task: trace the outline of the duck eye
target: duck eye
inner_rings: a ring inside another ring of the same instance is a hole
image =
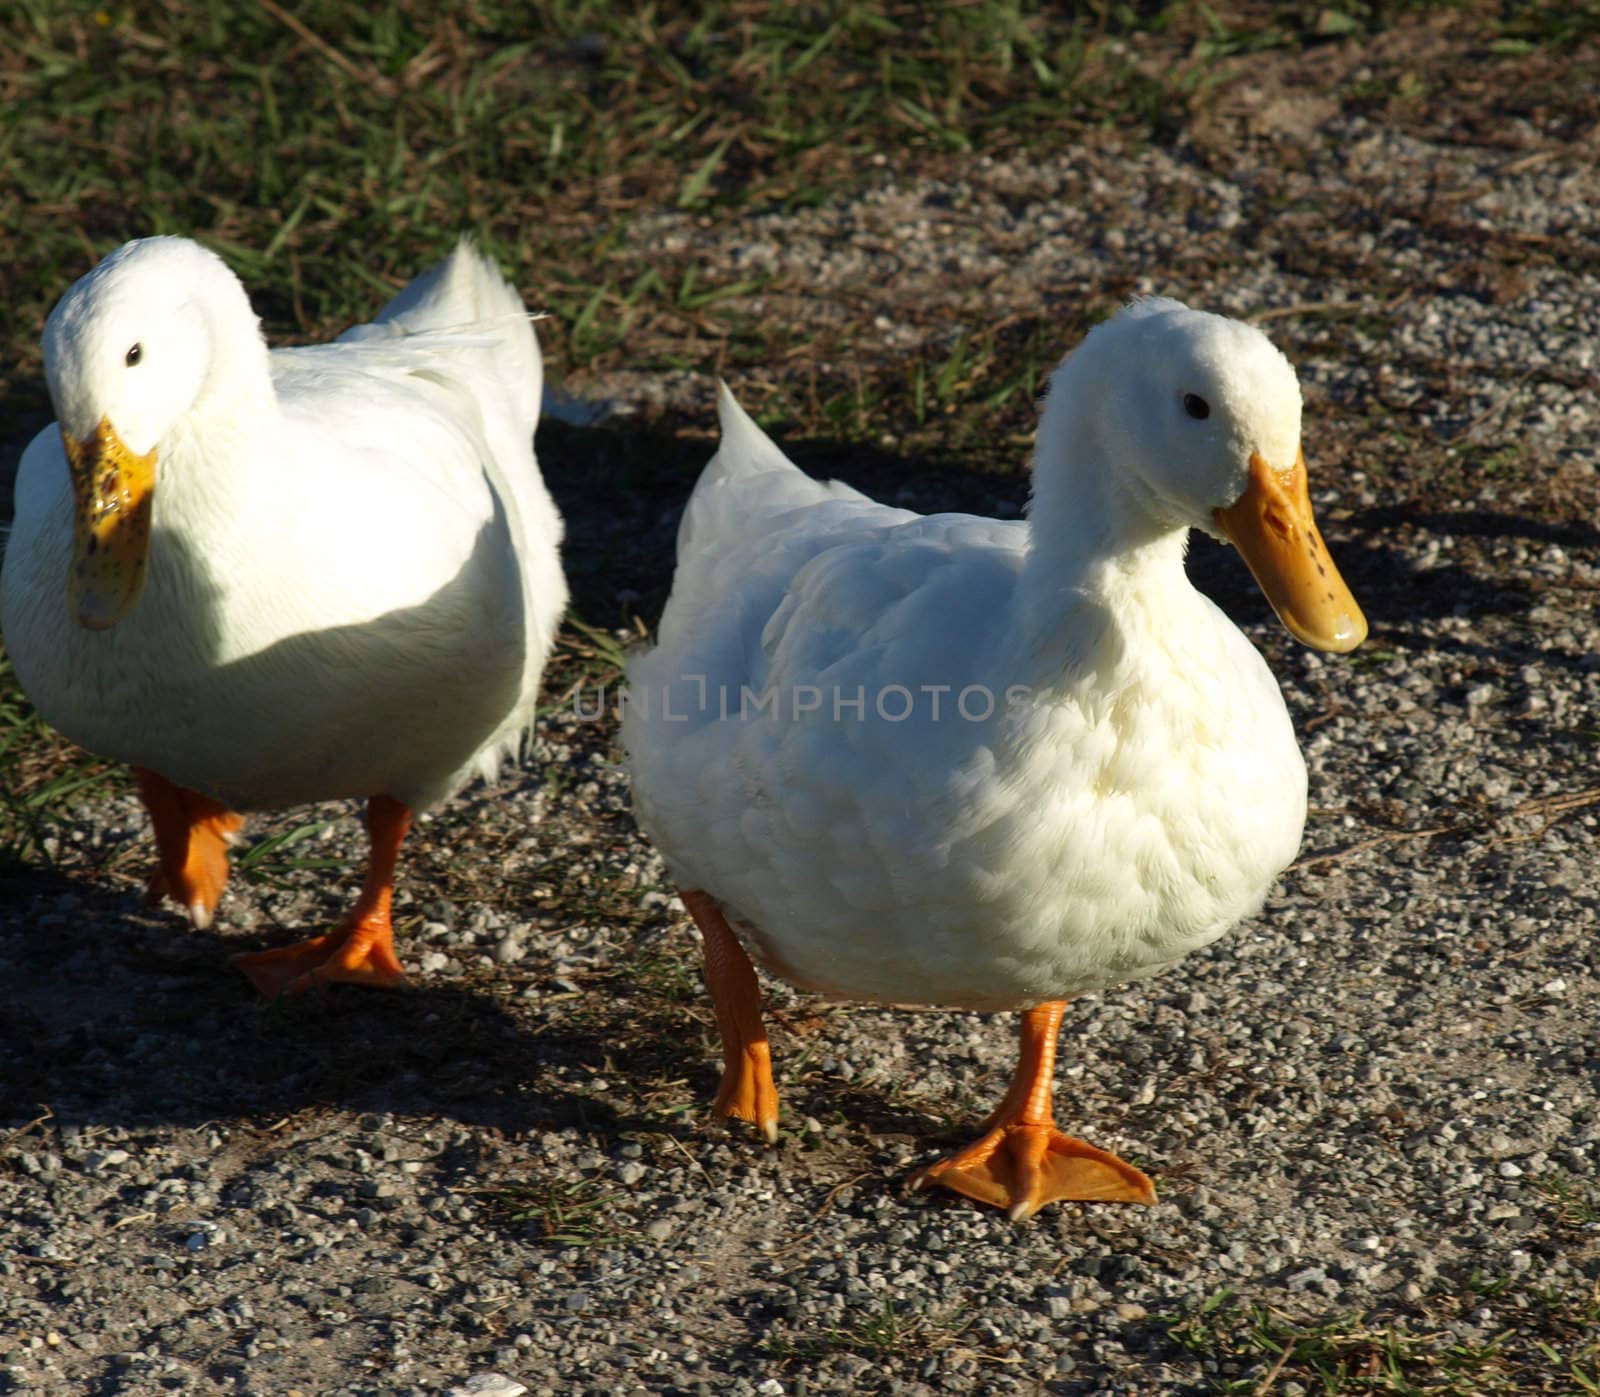
[[[141,343],[135,343],[126,351],[125,360],[126,366],[131,367],[138,365],[142,358],[142,347]]]
[[[1183,405],[1185,410],[1190,417],[1199,420],[1207,419],[1210,414],[1210,407],[1206,400],[1193,393],[1186,393],[1183,398]]]

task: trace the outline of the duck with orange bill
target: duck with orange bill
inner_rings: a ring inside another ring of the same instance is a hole
[[[57,422],[28,445],[18,473],[15,520],[0,581],[5,640],[21,684],[46,721],[92,752],[132,765],[156,835],[151,897],[173,899],[202,930],[215,917],[244,813],[347,797],[366,800],[371,857],[357,905],[333,932],[240,958],[241,969],[269,995],[338,979],[388,987],[403,981],[389,920],[396,859],[412,818],[517,755],[532,719],[542,668],[567,597],[558,551],[563,526],[531,450],[541,393],[541,358],[531,322],[517,294],[465,239],[442,263],[404,288],[374,320],[327,344],[269,351],[243,286],[218,256],[187,239],[159,236],[124,244],[71,287],[48,319],[42,348]]]
[[[1256,648],[1184,574],[1186,539],[1194,528],[1234,544],[1291,634],[1321,651],[1348,652],[1363,641],[1367,624],[1330,558],[1313,518],[1301,445],[1301,397],[1294,369],[1263,333],[1243,323],[1156,298],[1138,301],[1094,329],[1052,375],[1037,438],[1031,501],[1024,521],[910,513],[802,475],[722,388],[720,447],[691,496],[678,535],[676,576],[654,649],[632,665],[624,727],[637,808],[701,933],[725,1060],[715,1108],[777,1138],[779,1106],[753,962],[795,986],[837,999],[1022,1012],[1021,1050],[1012,1084],[973,1142],[915,1176],[1025,1217],[1053,1199],[1151,1202],[1155,1188],[1142,1170],[1056,1127],[1052,1080],[1063,1007],[1074,996],[1160,973],[1254,914],[1298,847],[1307,810],[1307,773],[1280,690]]]

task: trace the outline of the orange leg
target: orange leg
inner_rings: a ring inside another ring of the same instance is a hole
[[[229,874],[228,850],[243,825],[243,817],[209,798],[178,786],[149,769],[134,767],[134,773],[141,799],[151,818],[157,846],[157,866],[147,881],[146,898],[152,906],[169,896],[185,908],[194,925],[201,930],[209,928]]]
[[[759,985],[753,966],[714,899],[702,890],[685,890],[679,895],[701,932],[706,979],[714,1001],[723,1048],[724,1072],[714,1108],[717,1115],[742,1119],[758,1125],[770,1145],[777,1142],[778,1098],[772,1075],[769,1044],[761,1017]]]
[[[413,818],[409,808],[387,796],[374,796],[366,804],[370,852],[367,876],[355,907],[332,932],[284,948],[235,956],[232,961],[267,996],[305,991],[320,983],[340,981],[390,988],[405,984],[404,972],[394,952],[390,915],[393,881],[399,850]]]
[[[1045,1004],[1023,1014],[1019,1062],[1008,1091],[996,1111],[983,1124],[984,1133],[976,1142],[919,1172],[911,1181],[915,1189],[938,1184],[985,1203],[1005,1208],[1013,1221],[1026,1219],[1046,1203],[1058,1200],[1154,1203],[1154,1184],[1140,1171],[1110,1154],[1056,1130],[1053,1115],[1053,1075],[1058,1031],[1066,1005],[1064,1001]]]

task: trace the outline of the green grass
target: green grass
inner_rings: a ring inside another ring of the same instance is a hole
[[[581,712],[597,716],[614,706],[614,696],[626,666],[626,646],[613,634],[590,625],[570,609],[547,669],[541,713],[569,708],[577,701]]]
[[[370,313],[374,297],[437,256],[457,228],[473,229],[571,333],[575,362],[611,353],[630,324],[653,314],[675,320],[728,294],[686,267],[622,286],[606,275],[607,259],[632,221],[659,209],[702,211],[814,203],[874,172],[869,156],[886,148],[905,158],[976,149],[1045,148],[1088,122],[1150,123],[1183,98],[1180,89],[1140,75],[1123,40],[1140,27],[1160,32],[1184,20],[1188,6],[1165,6],[1089,8],[1070,20],[1019,4],[838,3],[783,8],[745,0],[679,5],[445,3],[225,5],[211,1],[104,5],[20,0],[0,27],[0,223],[26,233],[0,277],[16,335],[27,347],[43,311],[94,254],[138,233],[177,232],[200,237],[229,256],[274,329],[314,337]],[[7,392],[38,371],[36,354],[12,366]]]
[[[635,1235],[633,1227],[620,1213],[627,1203],[626,1194],[591,1180],[568,1180],[550,1176],[534,1176],[523,1179],[507,1180],[493,1187],[467,1190],[486,1201],[501,1220],[533,1229],[537,1241],[547,1246],[577,1248],[617,1244]]]
[[[1236,1303],[1225,1290],[1187,1314],[1166,1320],[1170,1336],[1189,1353],[1216,1361],[1220,1370],[1213,1389],[1222,1394],[1262,1394],[1293,1380],[1318,1397],[1488,1397],[1515,1393],[1600,1394],[1600,1292],[1538,1293],[1518,1297],[1511,1279],[1479,1277],[1456,1302],[1430,1301],[1432,1309],[1450,1311],[1418,1322],[1356,1313],[1313,1319],[1298,1318],[1266,1305]],[[1440,1321],[1489,1303],[1496,1318],[1482,1339],[1464,1340]]]
[[[1347,40],[1404,20],[1425,6],[1342,2],[1314,9],[1195,0],[1069,5],[848,0],[793,6],[726,0],[690,5],[558,0],[532,6],[486,0],[221,4],[219,0],[92,4],[79,0],[17,0],[0,20],[0,223],[11,236],[0,282],[8,354],[0,362],[0,394],[45,411],[38,389],[37,328],[48,306],[96,254],[135,234],[178,231],[222,250],[250,286],[271,330],[297,338],[320,336],[370,313],[378,296],[436,257],[458,229],[474,230],[551,317],[567,365],[655,362],[669,340],[749,331],[718,314],[718,304],[755,289],[746,282],[710,283],[691,260],[619,270],[612,264],[631,224],[664,209],[708,216],[817,203],[892,169],[935,169],[950,155],[1056,152],[1091,128],[1115,126],[1154,140],[1175,135],[1220,80],[1226,60]],[[1524,4],[1453,6],[1481,47],[1568,48],[1600,27],[1594,0],[1571,6]]]
[[[344,870],[349,867],[349,860],[327,856],[308,857],[296,852],[298,846],[321,835],[336,822],[331,819],[317,819],[296,824],[252,841],[232,857],[232,872],[253,884],[278,888],[288,887],[294,874],[304,871]]]
[[[1581,1178],[1565,1171],[1552,1169],[1530,1180],[1532,1189],[1541,1198],[1559,1226],[1575,1232],[1600,1224],[1600,1187],[1594,1180]]]
[[[862,1314],[849,1325],[814,1331],[781,1332],[769,1336],[761,1346],[768,1357],[787,1363],[814,1362],[835,1354],[854,1354],[880,1362],[897,1359],[923,1359],[955,1346],[974,1316],[960,1309],[922,1311],[904,1302],[898,1304],[886,1296],[878,1307]]]

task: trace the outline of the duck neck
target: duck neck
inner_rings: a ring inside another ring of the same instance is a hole
[[[216,284],[207,299],[213,352],[207,376],[195,400],[191,415],[197,421],[213,422],[238,415],[247,420],[269,412],[274,400],[268,350],[260,325],[243,287],[220,262],[207,262],[205,270]]]
[[[257,320],[242,289],[234,281],[213,298],[208,323],[212,351],[205,378],[185,414],[158,448],[165,467],[159,478],[157,496],[175,504],[180,499],[191,508],[236,512],[249,505],[236,488],[257,473],[248,468],[263,443],[272,439],[277,410],[268,350]],[[230,488],[218,488],[227,480]]]
[[[1029,544],[1018,596],[1020,611],[1018,632],[1027,652],[1051,671],[1087,662],[1081,648],[1138,631],[1193,593],[1183,569],[1188,527],[1172,517],[1085,423],[1062,419],[1058,403],[1050,403],[1041,423],[1032,497],[1028,512]]]

